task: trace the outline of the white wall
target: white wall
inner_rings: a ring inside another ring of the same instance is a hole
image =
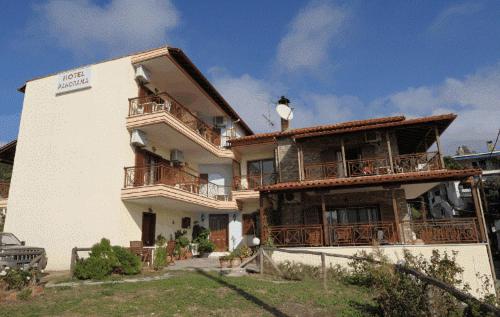
[[[9,212],[6,221],[6,231],[13,232],[28,244],[45,247],[49,258],[48,269],[68,269],[71,249],[75,246],[84,247],[90,246],[103,236],[110,238],[113,243],[126,245],[134,237],[140,237],[140,225],[121,201],[120,191],[123,186],[123,168],[134,164],[134,157],[125,123],[128,112],[128,99],[137,95],[137,86],[134,80],[134,72],[129,56],[92,66],[92,88],[55,96],[57,75],[51,76],[28,82],[25,93],[9,200]]]
[[[471,288],[471,294],[475,296],[481,296],[478,290],[482,290],[483,283],[476,274],[485,275],[492,281],[492,274],[489,262],[486,244],[449,244],[447,245],[410,245],[398,246],[396,245],[379,247],[388,258],[394,263],[403,258],[403,250],[407,249],[414,255],[422,255],[428,259],[431,257],[433,250],[439,250],[442,256],[445,251],[451,256],[453,251],[457,251],[456,261],[464,270],[462,277],[463,282],[469,284]],[[280,262],[287,260],[317,266],[321,265],[321,261],[320,256],[315,255],[297,254],[292,254],[276,251],[272,255],[273,260]],[[355,247],[329,247],[307,248],[293,248],[295,251],[301,249],[329,253],[348,255],[353,255],[358,252],[363,251],[370,253],[375,249],[370,246],[359,246]],[[350,260],[341,258],[326,256],[327,266],[339,264],[344,267],[348,267]],[[491,293],[494,290],[490,289]]]
[[[229,226],[228,230],[229,230],[228,234],[229,238],[229,250],[231,251],[238,247],[242,243],[243,239],[242,232],[242,217],[241,213],[237,212],[230,214],[229,215]],[[233,220],[233,215],[236,215],[236,219]]]

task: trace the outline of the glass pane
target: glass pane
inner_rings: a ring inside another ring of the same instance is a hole
[[[358,211],[358,219],[360,223],[368,223],[369,221],[369,212],[367,208],[359,208]]]
[[[261,170],[260,165],[260,161],[252,161],[247,163],[248,167],[248,174],[251,175],[260,175]]]
[[[274,173],[274,164],[273,160],[264,160],[263,159],[262,164],[263,173],[266,174]]]

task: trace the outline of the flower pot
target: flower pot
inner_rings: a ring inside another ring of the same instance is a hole
[[[238,257],[234,257],[236,258],[231,259],[231,267],[236,268],[234,267],[239,267],[240,264],[241,266],[241,259]]]
[[[186,259],[191,259],[193,256],[192,252],[189,250],[186,252]]]
[[[230,260],[224,259],[225,260],[221,259],[219,261],[220,263],[220,267],[223,268],[229,268],[230,266],[230,262],[231,264]]]

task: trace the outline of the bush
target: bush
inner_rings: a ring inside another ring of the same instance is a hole
[[[182,248],[183,248],[187,247],[190,243],[190,242],[188,238],[184,236],[181,236],[176,239],[176,245],[177,245]]]
[[[360,253],[356,256],[370,259],[378,262],[373,262],[362,260],[353,260],[350,264],[352,272],[349,278],[350,282],[373,288],[378,291],[376,300],[384,316],[454,316],[460,314],[463,306],[455,298],[445,291],[426,283],[412,276],[395,269],[380,251],[373,254]],[[456,255],[455,251],[450,257],[446,252],[442,255],[435,249],[429,261],[422,256],[415,256],[405,249],[403,256],[403,265],[408,268],[417,270],[458,288],[463,283],[459,277],[464,270],[455,262]],[[461,289],[466,292],[469,288],[466,284]]]
[[[166,266],[167,258],[167,251],[165,247],[160,247],[156,249],[154,255],[153,266],[154,270],[159,270]]]
[[[79,260],[75,265],[74,276],[79,279],[103,279],[114,273],[128,275],[132,275],[140,273],[142,264],[139,257],[123,247],[117,246],[111,246],[110,241],[104,238],[92,247],[88,258]]]
[[[214,251],[215,249],[215,244],[211,241],[207,239],[206,240],[202,240],[197,243],[199,243],[198,250],[201,253],[210,253]]]
[[[283,272],[283,278],[290,280],[319,279],[321,275],[321,271],[320,267],[315,266],[307,265],[300,263],[292,262],[288,261],[284,261],[278,265],[279,269]]]
[[[122,247],[118,246],[113,246],[113,251],[119,265],[113,268],[113,271],[116,273],[128,275],[133,275],[137,274],[141,272],[142,264],[140,258],[136,255],[132,253],[128,250]]]
[[[30,284],[32,280],[33,276],[33,272],[31,270],[13,269],[5,269],[0,276],[0,280],[1,280],[7,284],[7,290],[21,290]]]
[[[245,258],[252,256],[252,250],[247,246],[245,245],[240,248],[239,247],[240,257]]]
[[[98,280],[103,279],[110,275],[113,271],[113,267],[108,259],[103,258],[94,256],[90,256],[89,258],[80,260],[76,263],[74,271],[74,276],[79,279],[83,280],[90,279],[96,279]]]

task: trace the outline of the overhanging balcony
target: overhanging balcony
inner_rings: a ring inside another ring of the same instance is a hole
[[[218,129],[200,119],[197,115],[184,106],[167,93],[162,93],[157,95],[133,98],[129,99],[129,115],[127,119],[127,127],[129,130],[136,129],[140,129],[146,132],[148,136],[154,139],[161,139],[168,134],[173,136],[177,139],[181,139],[185,138],[188,143],[196,143],[203,148],[218,157],[234,159],[234,155],[232,151],[221,147],[221,135]]]
[[[395,156],[391,158],[387,157],[372,158],[355,160],[346,160],[345,164],[341,161],[314,163],[304,164],[304,180],[313,180],[334,178],[347,177],[359,177],[417,172],[430,171],[444,169],[441,165],[439,154],[436,152],[425,152],[423,153],[418,153]]]
[[[236,202],[232,200],[231,191],[231,186],[222,186],[215,184],[183,170],[166,164],[158,164],[158,165],[135,167],[125,167],[124,186],[122,190],[122,199],[142,204],[158,204],[164,207],[173,207],[181,210],[192,211],[200,210],[200,207],[204,207],[214,210],[233,210],[237,209]]]

